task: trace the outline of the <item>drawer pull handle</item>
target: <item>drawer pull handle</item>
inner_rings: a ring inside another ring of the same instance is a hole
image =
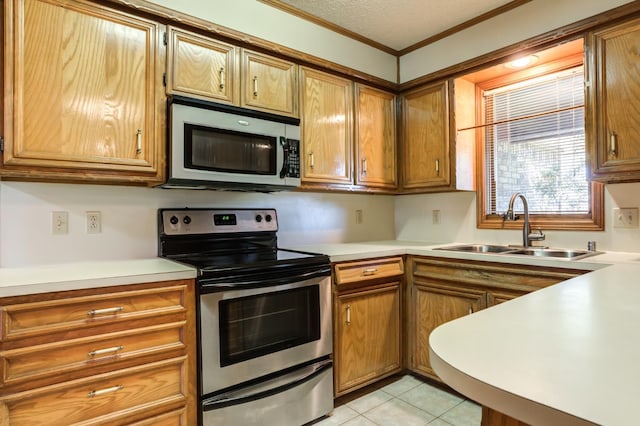
[[[142,130],[140,129],[138,129],[136,135],[136,152],[137,154],[141,154],[142,152]]]
[[[440,163],[439,159],[436,159],[435,164],[435,168],[436,176],[440,176]]]
[[[348,305],[346,307],[346,324],[348,327],[351,323],[351,307],[352,306]]]
[[[309,167],[313,169],[314,167],[314,154],[315,153],[311,152],[309,154]]]
[[[610,153],[612,156],[616,156],[617,154],[617,136],[612,130],[610,133]]]
[[[88,311],[87,314],[88,316],[93,317],[98,315],[102,315],[115,314],[124,311],[124,307],[123,306],[119,306],[119,307],[108,308],[102,309],[93,309]]]
[[[471,305],[469,305],[468,312],[468,314],[472,314],[474,313],[473,306]]]
[[[363,275],[365,276],[369,276],[374,275],[378,272],[377,268],[369,268],[363,270]]]
[[[116,392],[124,388],[125,387],[121,385],[117,385],[112,387],[104,389],[91,391],[92,392],[88,392],[87,397],[90,398],[96,397],[111,393]]]
[[[219,78],[220,82],[219,87],[220,90],[224,90],[225,86],[225,74],[224,67],[221,67],[219,71]]]
[[[254,76],[253,81],[253,96],[256,97],[258,96],[258,77],[256,76]]]
[[[362,160],[362,175],[366,175],[367,173],[367,160],[368,159],[364,158]]]
[[[94,357],[99,355],[103,355],[117,352],[123,349],[125,347],[121,346],[116,346],[114,347],[96,350],[93,350],[87,353],[89,357]]]

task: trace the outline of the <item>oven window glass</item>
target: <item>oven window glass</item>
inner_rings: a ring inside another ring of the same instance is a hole
[[[320,325],[319,284],[311,286],[227,300],[219,301],[220,347],[220,357],[222,367],[320,339]]]
[[[277,138],[273,137],[213,128],[188,124],[185,124],[185,156],[184,160],[186,168],[247,174],[276,175]]]

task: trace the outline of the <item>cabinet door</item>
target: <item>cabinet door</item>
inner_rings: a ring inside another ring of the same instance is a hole
[[[303,182],[352,184],[353,128],[353,93],[351,81],[328,74],[306,68],[301,71],[301,99],[302,105],[301,122],[303,157],[303,169],[302,178]]]
[[[7,24],[5,28],[5,80],[6,108],[4,116],[5,143],[3,175],[41,179],[114,181],[160,183],[164,174],[164,89],[162,85],[164,51],[159,38],[161,26],[157,23],[78,0],[9,0],[4,3]]]
[[[242,81],[242,99],[241,103],[243,107],[262,110],[281,115],[298,116],[298,101],[297,64],[247,50],[243,50],[241,75]]]
[[[397,184],[396,157],[396,99],[393,94],[356,84],[356,145],[357,149],[356,156],[356,184],[377,187],[395,188]]]
[[[423,188],[446,187],[451,186],[450,159],[449,111],[448,89],[447,81],[412,91],[403,95],[402,100],[403,110],[403,118],[402,185],[403,189],[418,189]]]
[[[482,290],[447,288],[427,284],[429,283],[415,282],[409,299],[412,306],[410,307],[411,317],[409,340],[413,342],[413,346],[410,350],[409,359],[409,368],[418,373],[438,379],[438,377],[431,367],[429,357],[429,335],[436,327],[450,321],[470,314],[486,307],[486,293]]]
[[[400,284],[396,282],[371,289],[348,294],[338,295],[335,308],[335,347],[334,351],[335,363],[335,390],[337,396],[355,388],[363,386],[383,376],[399,371],[401,367],[400,340],[401,336],[400,321]]]
[[[640,145],[637,140],[640,129],[640,81],[638,77],[638,52],[640,48],[640,19],[636,19],[623,24],[596,32],[590,38],[592,56],[589,78],[592,84],[587,87],[588,98],[587,107],[592,110],[587,116],[592,122],[587,121],[587,130],[588,134],[587,143],[591,143],[591,161],[592,177],[608,181],[640,179]],[[589,137],[589,131],[596,133]]]
[[[175,28],[169,28],[168,37],[167,92],[181,94],[198,97],[215,101],[239,104],[239,68],[236,63],[238,56],[238,48],[232,45],[211,39]]]

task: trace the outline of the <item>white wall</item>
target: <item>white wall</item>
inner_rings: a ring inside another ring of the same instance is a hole
[[[536,36],[630,2],[627,0],[535,0],[441,40],[400,57],[400,82],[403,83],[465,61]]]
[[[165,207],[242,207],[277,208],[279,219],[278,241],[281,247],[314,243],[331,243],[393,239],[395,234],[393,226],[394,202],[391,196],[345,194],[315,194],[296,192],[285,192],[268,194],[208,191],[172,190],[128,187],[64,184],[2,182],[0,186],[0,267],[7,267],[90,260],[148,258],[157,256],[157,209]],[[51,235],[51,211],[67,211],[69,215],[69,233],[65,235]],[[102,234],[89,234],[85,233],[85,213],[94,210],[100,211],[102,216]],[[355,225],[355,209],[363,209],[364,220],[362,224]]]
[[[392,82],[397,82],[397,62],[396,57],[307,21],[255,0],[216,0],[212,1],[196,0],[153,0],[150,2],[193,16],[266,40],[346,66]]]
[[[522,230],[481,230],[476,228],[476,201],[475,192],[455,192],[457,193],[412,195],[395,197],[395,217],[396,239],[413,240],[441,243],[457,242],[470,243],[522,244]],[[588,240],[595,240],[599,250],[640,252],[640,229],[626,229],[614,228],[612,224],[612,209],[618,207],[640,207],[640,183],[605,185],[605,232],[591,232],[543,230],[546,235],[545,245],[552,247],[586,249]],[[432,210],[441,210],[441,225],[434,225],[432,219]]]

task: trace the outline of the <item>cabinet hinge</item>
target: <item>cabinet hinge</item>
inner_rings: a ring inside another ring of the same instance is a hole
[[[163,42],[165,46],[168,44],[168,39],[167,32],[164,32],[163,35]]]

